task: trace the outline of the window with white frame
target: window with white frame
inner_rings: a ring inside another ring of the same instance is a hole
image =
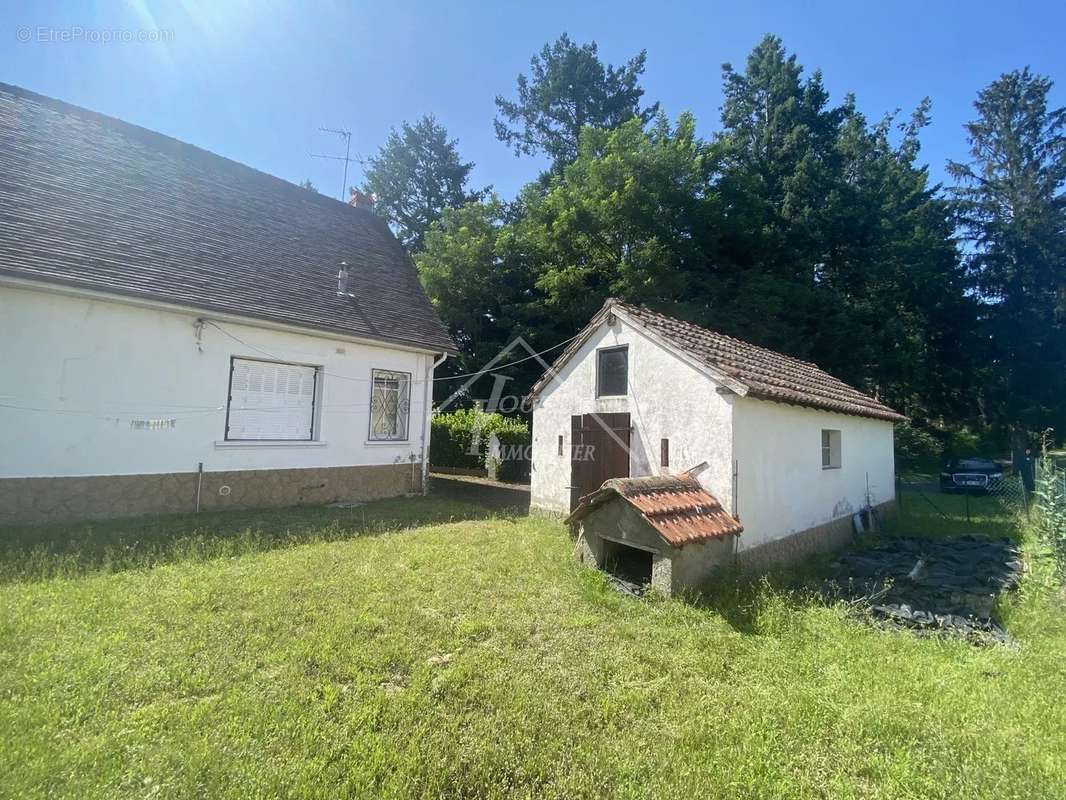
[[[374,369],[373,373],[370,422],[370,441],[402,441],[408,439],[408,424],[410,404],[410,389],[411,377],[408,373]]]
[[[840,430],[824,429],[821,431],[822,469],[836,469],[841,467],[841,434]]]
[[[318,367],[233,357],[231,364],[225,435],[225,440],[240,441],[311,441],[314,437],[315,402],[319,372]]]

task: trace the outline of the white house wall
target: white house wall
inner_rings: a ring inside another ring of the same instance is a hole
[[[228,322],[219,323],[231,336],[208,324],[197,338],[196,314],[0,285],[0,478],[196,473],[200,462],[206,472],[327,468],[408,464],[420,460],[425,374],[432,355]],[[256,444],[224,442],[230,361],[233,356],[294,362],[319,367],[314,442]],[[401,370],[412,375],[409,437],[404,443],[368,443],[371,369]]]
[[[892,423],[886,421],[821,411],[744,397],[737,399],[734,408],[734,438],[737,463],[737,511],[745,529],[740,541],[744,550],[850,516],[866,504],[867,474],[869,478],[870,503],[874,506],[894,500],[895,482]],[[841,468],[822,469],[820,432],[825,429],[841,430]]]
[[[630,476],[681,472],[706,460],[710,468],[698,476],[705,487],[729,509],[732,489],[732,441],[730,399],[717,393],[715,383],[673,352],[619,318],[614,326],[600,325],[549,386],[542,391],[533,414],[533,453],[531,507],[541,512],[564,513],[569,512],[571,475],[570,471],[571,415],[592,413],[630,413],[632,426]],[[629,345],[627,397],[596,399],[596,349],[618,345]],[[670,439],[670,467],[664,470],[660,466],[660,439]],[[558,438],[564,438],[563,456],[558,454]]]

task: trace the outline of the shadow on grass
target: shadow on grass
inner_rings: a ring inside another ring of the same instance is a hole
[[[149,568],[171,563],[208,560],[301,545],[313,542],[340,540],[462,520],[483,519],[502,515],[490,508],[433,496],[383,500],[348,509],[314,506],[259,510],[184,514],[26,526],[0,527],[0,583],[79,577],[90,574]]]

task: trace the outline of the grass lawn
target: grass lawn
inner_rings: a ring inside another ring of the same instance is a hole
[[[12,797],[485,797],[1066,798],[1066,614],[1042,564],[1003,612],[1019,647],[985,648],[871,630],[804,593],[763,583],[720,590],[700,602],[623,599],[594,572],[574,565],[561,523],[524,518],[488,518],[471,507],[432,499],[381,502],[356,510],[308,509],[0,530],[0,795]],[[978,530],[1016,534],[991,501],[978,502],[969,525],[961,517],[961,498],[934,496],[940,513],[919,502],[907,502],[900,528],[930,533]]]

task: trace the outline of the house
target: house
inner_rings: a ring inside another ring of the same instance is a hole
[[[899,413],[810,364],[635,305],[609,300],[533,388],[532,509],[539,513],[568,514],[585,505],[598,505],[601,486],[626,495],[625,484],[604,484],[612,479],[693,474],[707,494],[743,526],[742,535],[730,534],[735,559],[750,564],[774,561],[838,544],[850,536],[853,514],[868,506],[884,508],[895,501],[893,424],[904,419]],[[578,552],[590,557],[603,549],[602,544],[580,542],[581,527],[590,528],[591,511],[582,508],[572,519],[579,535]],[[722,548],[703,548],[719,557]],[[608,537],[600,524],[596,536]]]
[[[0,492],[0,523],[349,501],[418,492],[425,484],[432,371],[455,347],[420,286],[413,264],[384,222],[370,210],[347,205],[166,136],[12,86],[0,85]]]

